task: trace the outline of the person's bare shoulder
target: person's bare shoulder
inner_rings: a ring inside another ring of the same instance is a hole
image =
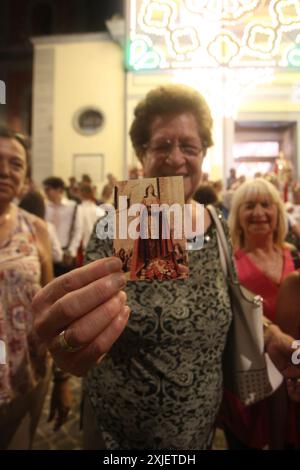
[[[48,230],[47,225],[45,221],[36,216],[34,216],[33,222],[34,228],[35,226],[36,234],[37,236],[43,238],[41,239],[45,239],[46,236],[48,240],[49,235],[48,234]]]

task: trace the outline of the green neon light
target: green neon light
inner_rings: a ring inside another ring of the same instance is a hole
[[[160,67],[161,59],[160,55],[149,46],[145,41],[141,39],[137,39],[130,44],[129,49],[129,53],[127,59],[128,67],[137,71],[140,70],[152,70],[156,69]]]
[[[296,47],[289,51],[288,56],[288,61],[290,65],[296,67],[300,67],[300,45],[299,43]]]

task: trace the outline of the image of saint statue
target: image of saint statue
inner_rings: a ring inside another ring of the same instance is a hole
[[[135,240],[134,244],[132,257],[130,265],[130,280],[159,279],[157,280],[174,279],[180,277],[178,270],[178,266],[172,234],[166,214],[159,209],[161,202],[155,191],[153,184],[146,186],[145,194],[141,202],[143,206],[143,210],[140,216],[140,221],[139,228],[140,236]]]

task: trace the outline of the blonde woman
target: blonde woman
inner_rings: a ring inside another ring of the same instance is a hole
[[[230,231],[233,244],[235,250],[234,254],[240,283],[253,292],[263,297],[263,303],[264,315],[274,323],[275,317],[276,303],[280,285],[287,275],[295,270],[293,255],[297,257],[297,253],[292,253],[290,247],[286,246],[284,241],[286,233],[285,210],[278,191],[272,184],[261,178],[243,184],[238,188],[233,198],[229,221]],[[226,391],[222,411],[228,440],[230,448],[262,448],[267,445],[274,448],[281,448],[288,444],[296,447],[300,445],[300,435],[296,431],[296,408],[300,406],[284,400],[285,390],[284,388],[278,403],[277,416],[287,405],[288,409],[280,430],[273,426],[274,412],[272,403],[274,399],[267,399],[253,406],[247,408],[242,406],[230,393]]]

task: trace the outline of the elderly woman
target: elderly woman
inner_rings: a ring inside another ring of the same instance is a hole
[[[84,414],[83,419],[86,449],[204,449],[210,447],[216,415],[222,398],[222,355],[232,316],[229,297],[219,258],[216,230],[206,210],[204,216],[205,243],[201,250],[192,250],[189,254],[189,279],[175,281],[129,282],[124,294],[125,279],[121,271],[121,261],[111,258],[112,240],[99,240],[94,234],[87,249],[87,259],[94,262],[56,280],[37,295],[34,305],[39,317],[36,323],[37,331],[47,344],[59,366],[75,374],[81,375],[88,372],[85,382]],[[170,85],[151,90],[135,109],[135,115],[130,134],[134,149],[143,167],[145,177],[172,176],[183,175],[186,202],[191,204],[195,216],[197,203],[191,199],[200,181],[202,162],[207,150],[212,144],[212,118],[205,100],[195,90],[177,85]],[[290,364],[291,338],[281,333],[277,327],[270,326],[266,334],[266,348],[274,347],[282,361],[283,368]],[[129,319],[129,307],[125,306],[126,294],[132,312]]]
[[[285,215],[285,210],[278,191],[272,184],[261,178],[246,182],[238,188],[233,198],[229,221],[231,237],[235,250],[234,254],[240,283],[253,292],[262,296],[264,314],[270,321],[275,321],[276,304],[281,283],[289,274],[295,270],[294,259],[299,257],[297,253],[292,253],[289,248],[284,242],[286,232]],[[272,448],[281,448],[285,445],[300,446],[300,429],[296,432],[297,425],[296,414],[298,408],[298,424],[300,417],[298,404],[289,403],[288,417],[282,416],[279,421],[280,414],[286,406],[284,385],[274,396],[248,408],[244,407],[226,390],[222,411],[228,440],[231,448],[241,448],[245,447],[262,448],[267,445]]]
[[[38,217],[19,208],[12,202],[20,195],[28,168],[28,159],[29,147],[27,139],[19,134],[5,128],[0,128],[0,341],[5,345],[6,359],[5,364],[0,364],[0,449],[26,449],[31,446],[48,385],[50,373],[50,358],[45,347],[38,339],[33,329],[34,315],[32,308],[32,299],[39,289],[52,279],[51,250],[45,222]],[[61,402],[62,393],[65,394],[65,381],[54,387],[52,403],[52,416],[58,412],[60,425],[66,416],[66,410]],[[57,373],[56,378],[62,379],[67,374]]]
[[[2,430],[0,438],[0,449],[13,448],[29,448],[33,435],[32,430],[35,428],[47,386],[47,356],[45,347],[41,347],[33,333],[33,316],[31,301],[41,285],[45,285],[52,278],[51,259],[45,224],[39,219],[18,208],[13,202],[22,190],[28,166],[28,149],[26,140],[20,135],[1,127],[0,132],[0,339],[5,346],[6,364],[0,365],[0,429]]]

